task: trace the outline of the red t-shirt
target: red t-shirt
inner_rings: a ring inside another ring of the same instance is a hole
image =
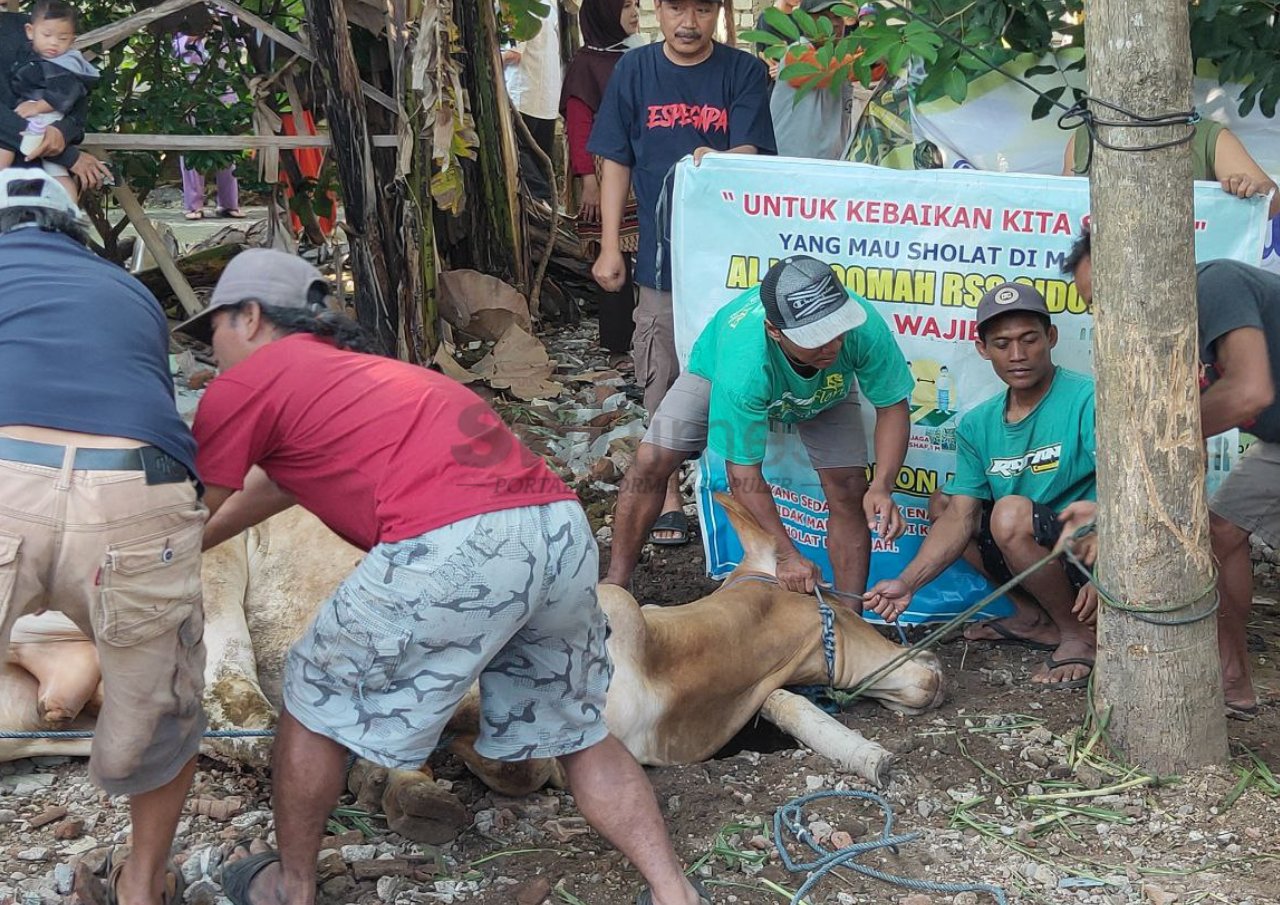
[[[294,334],[265,346],[212,381],[201,400],[194,425],[197,447],[197,469],[206,484],[239,490],[250,467],[259,464],[271,479],[345,539],[366,551],[377,543],[400,541],[481,513],[577,498],[538,456],[527,450],[484,401],[460,384],[428,369],[381,357],[342,350],[312,335]]]

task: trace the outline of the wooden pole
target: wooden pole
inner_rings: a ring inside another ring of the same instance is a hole
[[[155,229],[136,196],[126,183],[112,188],[113,194],[126,216],[153,257],[181,305],[189,315],[195,315],[203,308],[186,278],[178,267],[159,234]]]
[[[1204,449],[1200,430],[1190,143],[1147,152],[1112,151],[1095,144],[1091,173],[1100,546],[1099,575],[1102,585],[1128,605],[1146,611],[1135,614],[1104,605],[1100,610],[1095,705],[1100,714],[1110,713],[1109,737],[1128,760],[1150,771],[1167,774],[1226,760],[1227,748],[1213,606],[1214,569],[1208,542]],[[1186,0],[1091,0],[1087,5],[1090,95],[1147,116],[1190,110],[1192,69]],[[1159,128],[1099,128],[1102,139],[1123,147],[1151,145],[1189,134],[1189,125]],[[1096,116],[1125,120],[1095,107]]]

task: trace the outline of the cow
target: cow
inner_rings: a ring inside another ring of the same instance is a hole
[[[640,606],[628,591],[614,585],[600,585],[599,600],[610,621],[609,652],[615,668],[604,715],[610,729],[644,765],[661,766],[694,763],[711,757],[758,712],[840,766],[883,785],[893,757],[783,687],[794,685],[855,686],[902,651],[844,604],[833,604],[834,651],[823,646],[823,617],[813,596],[783,590],[775,580],[776,562],[772,539],[736,501],[721,497],[745,550],[741,563],[718,590],[692,603],[670,607]],[[287,646],[302,632],[314,610],[363,555],[297,506],[204,553],[206,706],[212,728],[268,729],[275,723]],[[91,728],[98,685],[93,645],[60,613],[20,619],[11,643],[11,663],[0,668],[0,729]],[[462,803],[435,783],[429,771],[385,770],[364,763],[352,771],[349,786],[361,802],[387,815],[392,830],[419,841],[438,843],[453,838],[470,820]],[[554,759],[501,764],[478,756],[472,747],[479,727],[478,696],[473,688],[446,729],[446,747],[496,792],[516,797],[564,779]],[[913,715],[939,706],[945,693],[940,666],[933,654],[923,653],[879,679],[866,693],[893,710]],[[0,760],[43,754],[87,755],[88,740],[0,740]],[[211,753],[250,763],[264,763],[269,747],[263,739],[211,739]]]

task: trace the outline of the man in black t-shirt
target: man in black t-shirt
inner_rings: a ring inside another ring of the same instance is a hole
[[[637,382],[643,387],[645,408],[651,417],[680,371],[675,351],[671,285],[670,211],[659,217],[659,199],[671,200],[668,173],[682,157],[692,154],[696,163],[709,151],[751,154],[775,152],[764,64],[748,53],[715,42],[712,37],[723,5],[717,0],[656,0],[656,10],[664,41],[628,51],[614,69],[593,126],[587,150],[603,159],[601,186],[601,247],[592,273],[602,288],[613,293],[622,287],[626,272],[618,240],[628,185],[634,187],[639,224],[639,247],[634,275],[640,294],[634,317],[633,354]],[[657,543],[685,543],[689,534],[674,473],[668,485],[663,511],[649,537]]]
[[[1259,707],[1250,676],[1246,630],[1253,594],[1250,534],[1255,534],[1274,547],[1280,547],[1280,401],[1275,390],[1280,384],[1280,275],[1231,260],[1214,260],[1197,266],[1197,295],[1199,351],[1202,366],[1200,406],[1203,435],[1207,438],[1236,427],[1257,437],[1210,500],[1210,530],[1212,551],[1218,566],[1218,636],[1227,716],[1247,720],[1256,717]],[[1073,274],[1079,292],[1087,301],[1092,298],[1091,242],[1087,231],[1077,241],[1063,268]]]

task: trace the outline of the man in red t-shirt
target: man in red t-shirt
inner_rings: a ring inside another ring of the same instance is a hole
[[[632,861],[651,884],[655,903],[693,905],[700,895],[683,877],[646,778],[626,749],[608,733],[602,716],[611,669],[605,646],[606,621],[596,602],[597,554],[590,526],[573,493],[508,430],[485,403],[459,383],[425,369],[368,353],[358,326],[326,308],[329,288],[315,267],[284,253],[254,248],[237,256],[225,270],[206,310],[179,329],[210,341],[222,373],[207,387],[194,426],[210,518],[203,541],[206,549],[298,502],[368,555],[327,601],[289,653],[274,758],[275,812],[280,851],[250,856],[228,867],[223,885],[233,902],[314,902],[315,863],[324,823],[344,786],[347,750],[387,767],[416,769],[427,759],[462,696],[478,680],[483,703],[478,753],[501,761],[560,756],[582,814]]]

